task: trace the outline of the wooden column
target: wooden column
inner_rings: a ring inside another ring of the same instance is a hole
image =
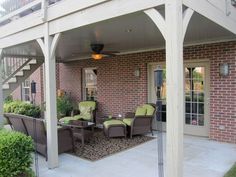
[[[3,88],[2,90],[3,86],[2,83],[3,67],[5,67],[1,65],[3,65],[2,56],[2,49],[0,49],[0,128],[2,128],[4,124],[2,123],[4,123],[3,114],[3,101],[4,103],[3,96]]]
[[[49,36],[48,29],[48,23],[45,23],[44,47],[45,63],[45,80],[46,108],[46,116],[47,128],[46,126],[47,132],[47,148],[48,162],[48,166],[50,169],[55,168],[59,165],[58,159],[58,140],[57,123],[57,119],[56,98],[56,72],[55,67],[56,69],[55,54],[51,55],[51,48],[53,37]]]
[[[182,0],[166,0],[165,7],[166,33],[166,69],[167,91],[167,126],[166,163],[166,177],[183,177],[183,136],[184,104],[184,84],[183,75],[184,77],[183,69],[183,25],[182,4]]]

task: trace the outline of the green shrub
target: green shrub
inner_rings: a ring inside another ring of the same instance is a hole
[[[68,96],[65,95],[65,96],[58,97],[57,100],[57,110],[58,116],[59,118],[67,115],[71,113],[70,112],[73,110],[73,106]]]
[[[9,103],[13,101],[13,99],[12,95],[8,95],[10,96],[7,96],[4,102],[7,103]]]
[[[33,142],[32,138],[21,133],[13,131],[1,130],[0,131],[0,177],[16,177],[22,175],[24,175],[28,177],[34,176],[31,167],[31,165],[33,161],[31,153],[33,152]]]
[[[38,118],[40,117],[40,111],[41,113],[40,107],[32,104],[20,101],[12,101],[14,102],[5,103],[4,106],[4,112],[7,113],[12,113],[24,115],[33,117]]]

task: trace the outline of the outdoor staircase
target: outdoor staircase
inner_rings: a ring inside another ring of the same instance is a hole
[[[27,58],[17,57],[19,58],[13,57],[4,57],[2,61],[3,62],[2,66],[3,66],[2,70],[3,76],[2,74],[3,84],[3,98],[5,99],[19,86],[35,71],[42,65],[43,61],[42,59]]]

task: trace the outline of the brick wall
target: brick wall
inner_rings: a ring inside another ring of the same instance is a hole
[[[114,58],[105,58],[99,61],[89,60],[83,60],[69,63],[65,64],[60,64],[60,88],[66,91],[71,94],[72,98],[75,100],[82,101],[82,84],[81,80],[82,76],[82,69],[88,67],[96,67],[98,72],[97,76],[98,88],[98,111],[98,115],[105,115],[112,114],[116,116],[121,113],[122,114],[129,111],[133,111],[137,106],[146,102],[147,102],[147,63],[152,61],[164,59],[164,52],[147,52],[149,53],[134,54],[112,57]],[[140,68],[141,74],[139,78],[134,76],[134,72],[136,67]]]
[[[82,84],[81,80],[82,76],[82,69],[88,67],[96,67],[98,71],[97,77],[98,81],[98,97],[99,107],[98,116],[106,115],[111,113],[116,116],[120,113],[123,114],[128,111],[132,111],[139,105],[147,102],[148,91],[147,86],[147,64],[153,62],[164,61],[165,57],[164,50],[161,51],[147,52],[142,53],[130,54],[109,58],[105,58],[99,61],[90,60],[84,60],[60,64],[60,69],[59,73],[60,81],[60,88],[70,93],[72,98],[77,101],[82,101]],[[216,140],[234,143],[236,143],[236,42],[225,42],[227,43],[208,44],[189,47],[184,49],[184,59],[186,60],[209,59],[210,63],[210,138]],[[230,64],[230,75],[226,77],[219,77],[219,63],[226,62]],[[141,68],[141,76],[138,78],[133,74],[136,67]],[[219,126],[224,126],[225,130],[220,130]]]
[[[36,104],[41,105],[41,102],[43,98],[43,83],[42,85],[43,81],[43,68],[42,66],[40,67],[33,73],[31,75],[29,78],[30,78],[30,83],[33,79],[36,82],[37,92],[35,100]],[[21,100],[21,86],[19,86],[12,94],[14,100]]]
[[[210,138],[215,140],[219,140],[219,141],[236,143],[236,42],[230,42],[226,43],[222,43],[211,45],[206,45],[191,47],[186,49],[184,54],[185,59],[190,59],[192,58],[197,59],[201,59],[208,58],[210,61]],[[230,67],[230,72],[229,76],[225,77],[221,77],[219,74],[219,67],[220,63],[228,63]],[[220,129],[222,126],[223,130]]]

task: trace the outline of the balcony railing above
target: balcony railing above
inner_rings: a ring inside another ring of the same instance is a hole
[[[43,3],[42,2],[46,0],[0,0],[0,26],[2,26],[20,18],[28,15],[31,14],[36,11],[40,10]],[[54,4],[62,0],[48,0],[45,2],[48,2],[48,5]]]

